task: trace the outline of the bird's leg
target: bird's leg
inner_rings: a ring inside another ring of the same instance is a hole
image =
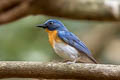
[[[76,63],[77,59],[75,59],[75,60],[71,62],[72,61],[68,61],[67,64],[71,64]]]

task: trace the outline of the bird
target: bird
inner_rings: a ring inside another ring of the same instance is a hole
[[[48,34],[49,42],[56,54],[65,60],[69,61],[67,62],[70,63],[76,63],[77,61],[81,63],[92,63],[96,64],[98,63],[92,55],[90,51],[86,46],[74,33],[70,32],[62,22],[58,20],[54,19],[50,19],[46,21],[42,24],[38,24],[36,27],[42,28],[45,29],[45,30]]]

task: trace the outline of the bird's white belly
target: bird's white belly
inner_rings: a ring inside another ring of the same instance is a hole
[[[73,47],[67,44],[61,42],[57,43],[55,41],[54,45],[54,49],[57,54],[61,57],[68,60],[74,60],[78,58],[78,56],[79,52]]]

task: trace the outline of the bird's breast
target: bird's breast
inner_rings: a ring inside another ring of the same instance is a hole
[[[69,45],[64,43],[65,42],[54,42],[54,47],[53,47],[56,53],[61,57],[68,60],[73,60],[77,58],[79,53],[75,48]]]
[[[52,46],[53,47],[56,41],[57,42],[62,42],[62,41],[58,36],[57,30],[51,31],[47,29],[46,28],[46,32],[48,32],[49,41]]]
[[[51,31],[47,29],[46,28],[47,33],[48,31],[49,41],[53,48],[56,53],[61,57],[65,59],[73,60],[78,57],[79,52],[73,47],[69,45],[63,41],[58,37],[57,32],[56,30],[52,31]]]

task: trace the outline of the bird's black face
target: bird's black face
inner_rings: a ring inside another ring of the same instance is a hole
[[[49,20],[47,21],[43,24],[38,25],[37,27],[40,27],[46,29],[46,28],[51,31],[56,30],[61,27],[61,23],[55,20]]]

